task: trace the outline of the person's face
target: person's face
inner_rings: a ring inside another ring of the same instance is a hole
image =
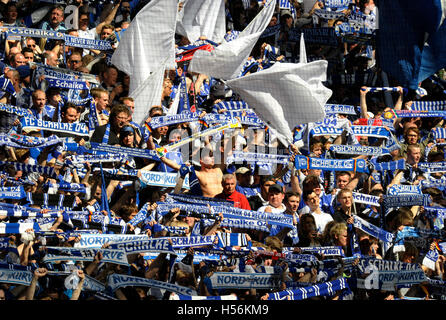
[[[201,161],[200,161],[203,167],[208,168],[212,168],[214,166],[215,162],[215,160],[213,156],[205,155]]]
[[[344,210],[347,209],[351,208],[353,201],[352,194],[348,192],[344,192],[338,199],[339,203],[340,201],[341,206]]]
[[[134,101],[129,100],[125,100],[124,99],[123,104],[127,106],[132,114],[133,114],[134,110]]]
[[[114,120],[115,127],[119,130],[125,125],[128,119],[128,117],[127,113],[124,112],[119,112]]]
[[[77,110],[74,108],[68,108],[66,112],[66,113],[63,114],[63,117],[62,122],[68,123],[72,123],[76,122],[78,114]]]
[[[32,48],[30,49],[35,50],[36,47],[36,43],[34,39],[28,39],[26,43],[27,43],[27,47]]]
[[[416,164],[420,161],[421,157],[421,153],[420,148],[415,148],[411,150],[408,150],[407,157],[407,162],[412,165],[415,164]]]
[[[244,186],[249,186],[251,180],[251,176],[250,172],[248,172],[244,174],[237,174],[237,180],[239,185]]]
[[[234,178],[227,178],[229,179],[225,179],[222,183],[223,188],[223,192],[228,195],[232,194],[235,190],[236,186],[236,179]]]
[[[418,140],[418,134],[415,132],[411,130],[410,129],[407,133],[406,138],[407,144],[410,145],[416,144]]]
[[[350,181],[350,176],[348,175],[339,175],[337,178],[337,188],[342,189],[346,187]]]
[[[295,196],[290,196],[292,197],[289,197],[286,203],[287,208],[289,211],[296,212],[299,206],[300,201],[299,197]]]
[[[16,56],[15,54],[14,67],[22,66],[20,65],[24,65],[28,62],[27,61],[24,56],[23,54],[17,54]]]
[[[275,208],[279,208],[282,205],[284,197],[284,194],[280,192],[269,192],[268,194],[268,198],[269,204]]]
[[[273,26],[277,24],[277,18],[276,16],[272,16],[272,17],[268,26]]]
[[[6,300],[5,291],[2,289],[0,289],[0,300]]]
[[[18,15],[18,12],[16,7],[12,6],[8,8],[6,15],[7,20],[10,22],[12,22],[16,20]]]
[[[82,66],[82,60],[80,55],[74,54],[70,56],[68,60],[68,67],[73,70],[75,70]]]
[[[110,36],[113,32],[113,30],[109,28],[103,28],[100,35],[100,39],[103,40],[104,40]]]
[[[78,31],[77,30],[73,30],[69,32],[69,35],[75,37],[79,37]]]
[[[54,9],[51,13],[51,15],[50,20],[52,25],[55,26],[59,25],[63,20],[64,19],[64,15],[63,11],[58,9]]]
[[[102,93],[101,93],[100,97],[96,99],[96,106],[99,111],[101,111],[105,110],[108,105],[109,101],[109,97],[108,93],[104,92]]]
[[[24,55],[25,61],[28,62],[33,62],[34,60],[34,54],[31,52],[25,52]]]
[[[123,137],[122,141],[124,145],[125,146],[129,147],[133,146],[134,140],[134,134],[132,133],[128,133]]]
[[[348,237],[347,230],[346,230],[344,231],[343,231],[339,234],[335,236],[339,246],[347,246],[347,241]]]
[[[160,127],[155,130],[159,133],[160,136],[164,136],[166,135],[168,130],[168,126],[162,126],[164,127]]]
[[[36,93],[35,97],[33,97],[33,105],[37,107],[39,109],[43,109],[45,105],[46,101],[46,96],[44,92],[40,92],[40,91]]]
[[[313,212],[315,210],[319,207],[320,201],[320,199],[318,195],[314,192],[312,192],[312,193],[308,195],[306,203],[310,208]]]
[[[267,194],[269,191],[269,187],[275,184],[275,182],[273,181],[265,181],[265,183],[261,186],[263,187],[261,187],[265,194]]]
[[[110,85],[114,85],[117,81],[118,77],[118,73],[116,69],[112,68],[109,68],[104,74],[104,81]]]
[[[89,19],[87,15],[81,15],[79,19],[79,29],[85,31],[88,27],[88,25]]]
[[[313,152],[316,157],[320,157],[322,154],[322,147],[318,146],[316,146],[313,150]]]
[[[171,94],[172,90],[172,84],[169,82],[164,82],[163,85],[163,95],[165,96],[169,96]]]

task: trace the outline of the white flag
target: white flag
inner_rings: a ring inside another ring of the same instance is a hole
[[[246,60],[249,56],[261,33],[256,33],[245,37],[240,37],[230,42],[225,42],[217,47],[212,51],[199,50],[195,52],[193,57],[190,62],[188,70],[194,72],[206,74],[207,76],[222,79],[232,79],[237,77],[240,73]]]
[[[130,94],[135,90],[147,79],[148,75],[167,59],[166,65],[166,69],[175,69],[175,32],[176,18],[178,10],[178,0],[153,0],[136,15],[123,35],[119,45],[112,57],[111,62],[121,70],[130,76]]]
[[[282,143],[287,146],[293,141],[292,131],[298,124],[321,121],[325,116],[324,105],[332,94],[331,90],[322,85],[322,81],[326,80],[327,61],[319,60],[307,64],[277,63],[267,69],[235,79],[226,81],[227,85],[237,93],[256,113],[275,132]]]
[[[259,32],[263,33],[266,28],[270,22],[275,10],[276,4],[276,0],[271,0],[266,3],[262,9],[250,23],[245,28],[239,35],[239,37],[242,37]]]
[[[299,52],[299,62],[302,63],[307,63],[307,59],[305,43],[304,36],[304,32],[302,32],[301,35]]]
[[[134,99],[134,112],[132,116],[132,120],[142,126],[149,115],[150,108],[155,105],[161,106],[161,99],[163,87],[164,76],[165,68],[165,64],[160,64],[147,78],[130,96]]]
[[[189,66],[189,70],[195,72],[202,73],[215,78],[224,79],[232,79],[237,77],[240,73],[246,60],[249,56],[260,36],[266,28],[270,21],[274,11],[276,0],[271,0],[257,15],[251,22],[239,35],[235,40],[228,42],[224,42],[220,45],[210,52],[202,50],[195,52]]]
[[[225,34],[226,30],[225,11],[224,0],[186,0],[179,15],[177,26],[177,33],[187,37],[191,43],[199,39],[201,35],[212,41],[217,42],[221,42]]]

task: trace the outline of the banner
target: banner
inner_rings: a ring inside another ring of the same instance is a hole
[[[105,244],[111,242],[123,242],[139,240],[147,240],[149,239],[147,235],[136,235],[128,234],[130,235],[122,234],[82,234],[79,242],[74,243],[74,247],[91,248],[101,248]]]
[[[139,178],[140,182],[144,185],[156,186],[161,187],[169,188],[173,188],[176,186],[177,180],[179,176],[177,173],[159,172],[155,171],[145,171],[141,170],[141,175]],[[190,189],[189,182],[189,174],[184,179],[182,188],[186,189]]]
[[[376,157],[384,155],[389,154],[389,150],[385,148],[369,146],[356,145],[338,145],[332,144],[334,145],[331,145],[329,150],[330,150],[336,153],[343,154],[353,155],[357,155],[376,156]]]
[[[338,37],[336,33],[334,28],[330,27],[310,28],[303,28],[305,29],[295,27],[290,30],[289,35],[288,41],[292,42],[296,42],[300,41],[301,34],[303,31],[305,42],[309,43],[327,45],[327,46],[338,47]]]

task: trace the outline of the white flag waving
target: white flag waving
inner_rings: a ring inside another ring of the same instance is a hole
[[[112,57],[111,62],[121,70],[130,76],[130,94],[134,91],[146,80],[150,73],[159,67],[167,58],[166,69],[175,69],[175,44],[174,37],[175,33],[176,17],[178,10],[178,0],[153,0],[137,14],[124,34],[118,47]]]
[[[229,42],[225,42],[217,47],[213,51],[209,52],[202,50],[196,52],[193,57],[190,63],[189,70],[191,71],[205,74],[209,76],[221,79],[232,79],[238,76],[246,60],[249,56],[253,48],[270,21],[274,11],[276,0],[270,0],[245,29],[240,34],[235,40]]]
[[[145,121],[149,115],[150,108],[155,105],[161,105],[161,100],[163,85],[165,67],[164,64],[160,64],[136,90],[130,95],[134,100],[135,105],[134,110],[132,117],[133,121],[141,125],[143,125]]]
[[[222,41],[226,31],[225,13],[224,0],[186,0],[180,13],[178,21],[177,32],[178,33],[188,38],[190,42],[197,41],[201,35],[212,41],[216,42],[220,42]]]
[[[321,121],[325,116],[324,106],[333,92],[321,83],[326,80],[327,61],[319,60],[307,64],[277,63],[267,69],[239,78],[226,81],[227,85],[237,93],[258,115],[267,125],[273,129],[282,143],[287,146],[292,142],[292,131],[298,124]]]

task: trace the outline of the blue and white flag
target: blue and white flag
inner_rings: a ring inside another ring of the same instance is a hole
[[[0,234],[16,234],[25,233],[26,231],[30,229],[34,231],[39,231],[40,229],[39,225],[36,223],[0,223]]]

